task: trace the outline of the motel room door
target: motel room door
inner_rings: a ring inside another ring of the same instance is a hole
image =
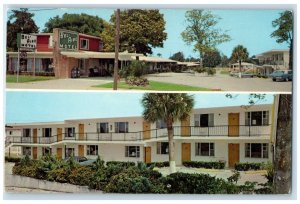
[[[238,137],[239,135],[239,113],[229,113],[228,116],[228,136],[231,137]]]
[[[181,151],[182,155],[181,153],[182,157],[182,162],[185,161],[191,161],[191,143],[182,143],[182,147]]]
[[[144,159],[145,163],[151,163],[151,147],[144,147]]]
[[[239,150],[239,144],[231,143],[229,143],[228,146],[228,164],[230,168],[234,168],[235,164],[239,162],[239,155],[240,151]]]

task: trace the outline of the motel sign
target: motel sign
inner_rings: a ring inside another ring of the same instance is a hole
[[[37,36],[33,35],[25,34],[18,33],[17,36],[17,42],[18,48],[22,49],[26,49],[33,50],[36,48],[37,40]]]
[[[78,33],[74,32],[72,32],[63,30],[59,32],[59,49],[66,50],[78,50]]]

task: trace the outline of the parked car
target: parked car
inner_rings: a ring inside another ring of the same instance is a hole
[[[83,166],[92,164],[97,160],[93,159],[89,159],[85,157],[75,156],[73,156],[72,158],[79,163],[79,164]],[[66,160],[66,161],[70,159],[71,157],[68,157],[64,159]]]
[[[270,76],[271,76],[273,81],[292,81],[292,70],[277,70],[273,72]]]

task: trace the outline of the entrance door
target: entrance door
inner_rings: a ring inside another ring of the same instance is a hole
[[[58,159],[62,159],[62,148],[57,148],[57,157]]]
[[[187,119],[181,121],[181,136],[185,137],[189,137],[190,135],[190,117],[185,118]]]
[[[84,124],[79,124],[79,140],[84,140]]]
[[[239,113],[229,113],[228,116],[228,136],[233,137],[238,137],[239,135]]]
[[[37,143],[37,128],[34,128],[33,131],[33,143]]]
[[[181,150],[182,154],[182,161],[191,161],[191,143],[182,143],[182,152]]]
[[[57,139],[58,143],[60,141],[62,141],[62,128],[57,128]]]
[[[235,164],[239,162],[239,144],[237,144],[229,143],[228,146],[228,163],[229,167],[234,168]]]
[[[151,138],[151,134],[150,130],[151,124],[145,121],[143,123],[143,139],[150,139]]]
[[[37,147],[33,147],[32,150],[33,148],[33,159],[37,159]]]
[[[145,163],[151,163],[151,147],[146,147],[144,148],[145,158],[144,159]]]
[[[83,157],[84,157],[84,145],[79,145],[78,148],[78,156]]]

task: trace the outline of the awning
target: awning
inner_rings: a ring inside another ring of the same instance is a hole
[[[99,52],[81,51],[74,52],[68,51],[62,51],[61,54],[68,57],[80,59],[87,59],[91,58],[102,59],[114,59],[115,57],[115,53],[113,52]],[[130,61],[134,59],[138,56],[142,56],[142,54],[132,53],[124,52],[120,52],[119,55],[119,60],[122,61]]]
[[[146,56],[140,56],[139,59],[141,61],[150,62],[154,62],[159,63],[159,62],[163,63],[161,62],[168,63],[172,63],[176,64],[177,62],[177,61],[169,59],[158,57],[154,57],[148,56],[150,57]]]
[[[27,54],[27,58],[53,58],[53,52],[34,52],[36,53],[32,52],[26,52]],[[7,52],[7,55],[11,58],[18,58],[18,52]]]

